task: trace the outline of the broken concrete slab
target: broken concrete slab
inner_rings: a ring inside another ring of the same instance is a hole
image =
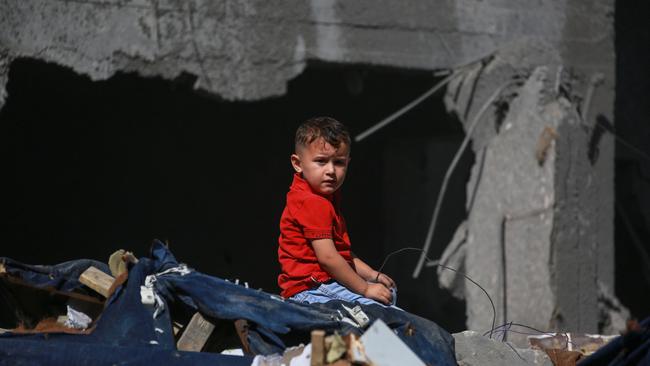
[[[96,80],[105,79],[121,70],[172,79],[183,73],[197,76],[194,87],[230,99],[254,100],[285,93],[287,82],[301,73],[309,60],[380,65],[431,70],[452,67],[481,57],[510,43],[521,40],[542,41],[559,50],[581,49],[583,54],[591,55],[610,47],[610,42],[603,42],[612,26],[609,15],[614,1],[545,1],[523,5],[516,3],[436,0],[431,2],[360,0],[352,4],[338,1],[288,1],[280,5],[257,1],[193,1],[189,2],[109,1],[89,1],[8,0],[0,3],[0,49],[1,65],[19,57],[32,57],[67,66]],[[590,64],[602,59],[600,55],[588,60]],[[5,75],[0,65],[0,86]]]
[[[552,366],[550,359],[543,351],[530,349],[521,349],[497,340],[482,336],[478,332],[470,331],[453,334],[455,342],[456,357],[459,365],[464,366],[476,366],[527,365]]]
[[[498,309],[494,315],[484,292],[476,286],[465,286],[469,329],[490,330],[495,315],[497,325],[512,321],[544,330],[557,329],[595,333],[602,322],[598,306],[598,282],[611,283],[613,274],[599,266],[613,246],[610,230],[592,230],[595,224],[612,228],[613,221],[603,222],[602,211],[612,209],[611,201],[598,199],[608,188],[608,182],[599,182],[603,167],[589,162],[590,125],[580,116],[581,99],[569,91],[577,86],[571,73],[559,66],[534,68],[532,73],[513,69],[513,65],[496,56],[494,63],[488,64],[482,78],[508,82],[507,72],[515,87],[503,96],[471,137],[477,158],[467,189],[468,218],[464,228],[460,228],[448,251],[457,251],[466,229],[467,233],[462,249],[466,273],[484,287]],[[470,107],[470,117],[483,107],[486,85],[479,79],[474,107]],[[457,292],[458,288],[450,278],[442,278],[441,284]],[[525,337],[514,334],[512,340],[521,345],[525,344]],[[456,102],[448,97],[447,103]]]
[[[544,85],[548,69],[538,67],[518,91],[518,96],[510,103],[509,112],[502,124],[499,133],[487,144],[480,178],[473,199],[473,207],[468,216],[467,256],[465,266],[468,275],[482,285],[491,296],[497,308],[497,325],[512,319],[545,329],[553,311],[553,293],[548,265],[550,261],[550,250],[549,246],[552,227],[554,196],[553,184],[554,152],[550,153],[546,163],[540,167],[535,158],[535,148],[539,135],[547,125],[554,126],[557,120],[545,121],[541,113]],[[475,286],[466,286],[468,303],[468,329],[490,330],[493,314],[484,293]]]

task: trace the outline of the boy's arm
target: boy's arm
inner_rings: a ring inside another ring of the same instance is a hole
[[[353,253],[351,253],[353,261],[357,274],[367,281],[374,281],[377,275],[377,271],[376,271],[371,267],[364,262]]]
[[[392,295],[386,286],[380,283],[369,283],[357,274],[353,268],[348,263],[337,251],[331,239],[318,239],[311,242],[320,266],[327,272],[337,281],[352,291],[361,295],[381,302],[389,305],[392,299]]]
[[[382,284],[389,288],[395,287],[395,282],[387,275],[383,273],[379,272],[375,270],[359,258],[352,252],[353,263],[354,263],[357,274],[367,281],[383,283]]]

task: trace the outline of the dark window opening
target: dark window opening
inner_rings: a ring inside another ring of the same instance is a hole
[[[173,81],[120,73],[105,81],[94,82],[63,67],[29,59],[18,59],[10,67],[7,104],[0,112],[0,144],[3,172],[8,184],[2,194],[2,228],[4,244],[2,254],[28,263],[49,264],[80,258],[106,260],[113,251],[123,247],[143,257],[153,237],[168,241],[176,256],[196,269],[217,276],[249,282],[250,286],[276,293],[278,222],[293,173],[289,163],[295,129],[306,117],[330,115],[346,123],[355,136],[420,95],[438,81],[431,73],[355,65],[349,66],[314,64],[289,84],[287,95],[256,102],[227,102],[192,91],[184,77]],[[392,124],[352,147],[352,165],[343,190],[343,206],[356,254],[377,268],[387,253],[405,246],[421,247],[445,170],[465,135],[459,122],[444,109],[441,94],[437,94]],[[399,283],[399,306],[433,320],[450,331],[465,329],[465,305],[438,288],[434,268],[427,268],[417,281],[410,277],[419,254],[411,251],[392,258],[384,269]],[[437,259],[465,216],[465,187],[474,155],[467,151],[450,183],[430,257]]]
[[[650,12],[650,2],[637,0],[631,1],[617,0],[615,12],[616,85],[615,116],[615,130],[620,139],[616,141],[615,164],[616,213],[615,218],[615,279],[616,293],[623,304],[629,308],[632,316],[640,320],[650,316],[650,248],[650,106],[648,102],[650,93],[650,50],[647,46],[650,41],[650,25],[647,21],[647,17]]]

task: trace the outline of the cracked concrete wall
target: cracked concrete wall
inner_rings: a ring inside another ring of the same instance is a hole
[[[527,4],[503,0],[484,1],[468,0],[405,1],[385,0],[379,1],[363,0],[351,2],[328,0],[270,2],[258,0],[238,1],[190,0],[5,0],[0,3],[0,50],[5,64],[17,57],[32,57],[65,65],[96,80],[108,78],[117,71],[135,71],[143,75],[159,75],[171,79],[183,72],[199,76],[195,86],[230,100],[239,99],[252,100],[284,94],[288,80],[300,74],[308,60],[373,64],[433,70],[461,64],[489,53],[515,40],[528,39],[541,40],[558,48],[570,41],[591,48],[593,38],[606,37],[607,33],[591,15],[581,11],[581,4],[589,1],[545,0]],[[569,16],[581,25],[569,37],[565,29]]]
[[[509,102],[509,113],[497,127],[490,112],[480,122],[495,130],[495,134],[482,144],[477,144],[476,161],[468,187],[468,215],[465,236],[465,272],[480,283],[492,297],[496,307],[496,325],[512,321],[547,330],[555,305],[555,292],[552,280],[553,269],[549,265],[552,254],[550,239],[554,227],[555,177],[556,159],[551,140],[545,160],[540,164],[536,157],[537,141],[547,128],[556,130],[562,119],[563,110],[555,102],[545,105],[544,101],[548,80],[548,67],[537,67],[522,85],[515,88],[517,96]],[[464,285],[469,329],[488,330],[492,327],[492,310],[483,292],[475,286]]]
[[[587,119],[585,94],[577,93],[571,89],[582,85],[559,65],[535,67],[532,73],[524,69],[516,74],[510,65],[498,54],[494,61],[486,66],[481,75],[493,89],[505,83],[512,84],[500,95],[507,109],[502,120],[495,106],[479,119],[479,127],[472,133],[476,160],[467,189],[467,221],[462,224],[443,257],[443,264],[461,265],[468,275],[482,285],[495,303],[497,325],[509,322],[521,323],[540,329],[556,329],[595,333],[603,330],[614,332],[620,324],[613,324],[612,315],[600,302],[605,292],[611,292],[613,260],[613,218],[612,187],[613,173],[597,163],[602,159],[613,160],[611,136],[599,136],[593,119]],[[467,300],[468,328],[488,331],[492,326],[493,312],[482,290],[446,274],[441,277],[441,284]],[[471,106],[466,123],[474,118],[486,98],[480,96],[476,106]],[[612,108],[602,105],[593,108],[603,113]],[[515,334],[511,339],[525,344],[525,338]],[[447,93],[462,95],[457,90],[451,89]]]

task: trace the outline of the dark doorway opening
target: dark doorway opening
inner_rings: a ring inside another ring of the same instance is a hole
[[[626,1],[616,0],[615,16],[616,81],[615,124],[616,132],[620,139],[616,141],[615,164],[616,213],[615,224],[615,277],[616,293],[623,304],[629,308],[632,316],[642,320],[650,315],[650,105],[648,101],[650,97],[650,50],[647,46],[650,42],[650,25],[647,20],[650,13],[650,2],[639,0]]]
[[[168,241],[176,256],[196,269],[225,278],[237,279],[276,294],[278,222],[292,174],[289,163],[295,127],[309,116],[328,115],[342,120],[355,136],[421,94],[437,81],[431,73],[372,67],[314,64],[289,84],[286,96],[254,102],[226,102],[191,90],[192,77],[185,75],[173,81],[121,73],[97,83],[64,67],[29,59],[18,59],[10,66],[7,103],[0,113],[0,159],[8,184],[2,194],[2,228],[4,243],[1,255],[36,264],[50,264],[78,258],[105,260],[115,249],[124,248],[144,256],[153,237]],[[343,207],[356,253],[373,266],[379,266],[387,253],[405,246],[421,246],[444,173],[464,135],[460,123],[446,112],[439,94],[352,148],[353,161],[343,191]],[[450,331],[465,329],[465,306],[438,288],[434,268],[426,269],[418,281],[410,278],[419,253],[412,252],[393,257],[384,268],[399,284],[399,306],[435,321]],[[465,215],[465,187],[473,157],[468,151],[454,175],[445,202],[430,256],[437,259]]]

